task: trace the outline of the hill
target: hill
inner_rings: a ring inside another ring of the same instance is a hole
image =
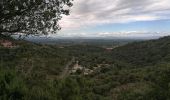
[[[170,60],[170,37],[164,37],[157,40],[152,40],[143,42],[139,42],[131,43],[127,45],[114,49],[113,53],[112,54],[113,58],[117,60],[125,61],[125,62],[140,66],[154,65],[155,64],[163,62],[169,62]]]
[[[97,45],[74,45],[68,46],[50,45],[38,44],[25,41],[21,40],[13,40],[5,38],[7,40],[15,43],[19,47],[15,48],[10,48],[0,47],[0,91],[0,99],[3,100],[166,100],[170,99],[170,86],[169,88],[170,80],[170,37],[165,37],[157,40],[153,40],[141,42],[136,42],[117,47],[112,50],[107,49]]]

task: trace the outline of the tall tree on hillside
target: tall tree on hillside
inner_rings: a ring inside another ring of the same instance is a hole
[[[74,0],[0,0],[0,34],[5,33],[3,34],[11,33],[15,33],[34,34],[41,34],[56,33],[56,31],[60,29],[58,22],[62,17],[61,16],[62,14],[67,15],[69,15],[69,9],[65,9],[72,6],[72,1]]]

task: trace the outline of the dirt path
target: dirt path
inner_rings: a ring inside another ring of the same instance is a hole
[[[25,71],[25,76],[26,76],[30,75],[32,70],[33,70],[34,64],[34,62],[31,58],[30,61],[29,61],[31,65],[29,67],[27,71],[26,73]]]
[[[60,76],[61,80],[62,79],[69,75],[69,68],[74,61],[75,63],[75,57],[72,57],[71,61],[68,62],[65,67],[63,71]]]

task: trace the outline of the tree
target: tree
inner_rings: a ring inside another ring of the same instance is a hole
[[[19,33],[39,35],[40,34],[56,33],[57,30],[60,30],[60,28],[58,24],[58,21],[63,17],[60,15],[64,14],[65,15],[69,15],[69,7],[73,6],[72,5],[72,1],[74,0],[1,0],[0,3],[0,34],[5,33],[3,34],[12,33]]]

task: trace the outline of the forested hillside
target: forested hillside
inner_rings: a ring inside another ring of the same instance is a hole
[[[169,62],[170,60],[170,37],[166,37],[156,40],[152,40],[144,42],[141,42],[131,43],[127,45],[123,46],[119,48],[114,49],[113,53],[112,54],[113,58],[117,60],[125,61],[125,62],[133,64],[139,66],[152,65],[163,62]]]
[[[46,45],[33,43],[21,40],[15,40],[2,37],[5,39],[15,44],[17,46],[10,48],[0,46],[0,100],[169,100],[170,98],[170,37],[161,38],[157,40],[153,40],[142,42],[129,43],[129,44],[112,49],[114,50],[109,50],[105,48],[97,46],[82,45],[64,46]]]

